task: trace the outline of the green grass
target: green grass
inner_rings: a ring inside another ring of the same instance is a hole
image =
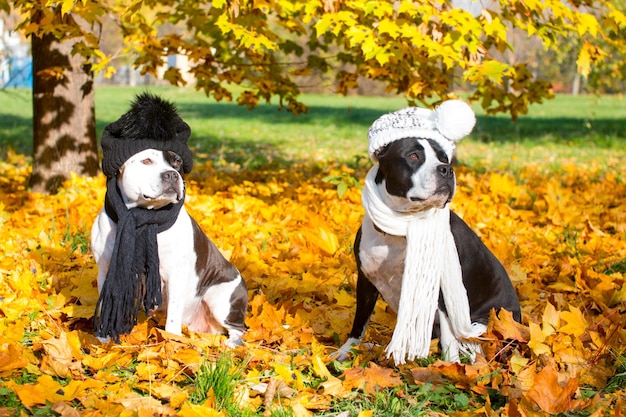
[[[235,365],[233,360],[228,354],[222,354],[214,361],[209,361],[202,363],[192,382],[194,388],[190,395],[190,402],[197,404],[202,404],[207,400],[208,396],[212,396],[214,401],[215,407],[219,410],[229,409],[231,415],[235,412],[239,411],[236,405],[233,401],[236,385],[241,383],[243,368],[246,364]]]
[[[475,409],[478,404],[472,404],[470,398],[472,393],[467,393],[451,384],[443,384],[435,386],[430,383],[419,385],[406,385],[392,389],[384,389],[374,394],[369,395],[355,394],[345,399],[339,400],[332,404],[327,412],[316,414],[320,417],[328,417],[335,416],[341,412],[348,412],[350,417],[357,417],[360,411],[372,410],[374,416],[396,417],[411,416],[415,417],[432,415],[436,412],[447,415]],[[498,393],[494,392],[489,394],[492,404],[497,404],[501,400]]]
[[[217,102],[194,90],[163,87],[101,87],[96,90],[96,109],[98,138],[106,125],[115,120],[128,109],[130,101],[135,93],[151,90],[176,103],[183,118],[193,128],[189,143],[194,149],[199,160],[212,160],[219,164],[235,163],[241,167],[254,169],[269,164],[289,165],[294,162],[332,160],[353,164],[360,162],[367,163],[367,130],[373,121],[382,114],[407,106],[404,98],[306,95],[301,98],[310,107],[306,114],[295,116],[269,103],[252,110],[227,102]],[[559,96],[542,104],[531,106],[529,113],[513,123],[507,115],[487,116],[476,104],[477,124],[472,135],[459,144],[458,153],[460,162],[477,168],[511,170],[535,162],[556,166],[568,162],[580,163],[590,159],[607,161],[617,153],[623,155],[626,142],[626,129],[622,126],[626,116],[626,102],[619,96]],[[30,155],[32,151],[32,104],[29,90],[6,90],[0,92],[0,156],[9,146],[19,153]]]
[[[215,402],[218,409],[223,409],[234,392],[235,385],[240,377],[240,372],[231,373],[231,368],[235,368],[232,359],[226,355],[222,355],[214,362],[208,362],[201,364],[193,382],[195,388],[190,397],[193,403],[200,404],[204,402],[211,391],[215,398]]]

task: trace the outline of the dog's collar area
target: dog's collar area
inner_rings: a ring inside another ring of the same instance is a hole
[[[388,233],[378,227],[375,222],[372,221],[372,224],[375,230],[380,233],[386,235],[388,235]]]

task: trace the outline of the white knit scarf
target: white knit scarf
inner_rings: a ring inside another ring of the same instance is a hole
[[[480,336],[471,323],[469,304],[467,293],[462,281],[462,273],[456,246],[450,228],[450,212],[448,207],[440,209],[435,208],[422,212],[412,213],[398,212],[388,207],[383,201],[375,180],[378,169],[377,163],[367,174],[362,194],[362,200],[365,211],[377,227],[386,233],[398,236],[406,236],[407,242],[405,261],[396,326],[391,340],[386,349],[387,357],[393,356],[396,365],[404,363],[406,357],[410,362],[417,357],[428,357],[434,320],[437,309],[440,290],[443,294],[444,301],[454,335],[457,339]]]

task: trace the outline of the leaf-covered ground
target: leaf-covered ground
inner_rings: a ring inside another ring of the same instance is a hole
[[[353,320],[356,273],[351,245],[362,216],[359,190],[349,178],[364,179],[366,166],[355,171],[344,166],[297,165],[251,171],[224,170],[198,164],[188,179],[187,208],[226,256],[240,269],[248,284],[250,305],[245,346],[229,351],[221,346],[224,338],[185,333],[180,338],[164,333],[157,317],[143,320],[119,345],[100,344],[93,336],[90,325],[97,296],[95,264],[88,247],[91,224],[102,204],[105,188],[103,178],[73,178],[57,196],[36,195],[25,190],[30,166],[26,157],[9,154],[8,161],[0,163],[0,415],[94,415],[175,415],[191,416],[254,415],[276,416],[341,415],[483,415],[528,416],[565,413],[572,415],[620,415],[626,393],[626,330],[622,316],[626,300],[626,171],[623,159],[551,169],[525,168],[514,174],[480,173],[464,166],[457,168],[458,192],[452,207],[471,225],[505,265],[520,296],[523,308],[523,326],[504,316],[493,320],[484,341],[485,357],[472,364],[452,364],[439,361],[435,342],[430,359],[396,368],[384,355],[384,347],[390,338],[395,318],[379,301],[366,337],[368,344],[349,362],[340,364],[326,358],[344,341]],[[322,180],[330,174],[340,185],[341,199],[336,185]]]

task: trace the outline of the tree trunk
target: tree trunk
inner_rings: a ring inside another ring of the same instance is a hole
[[[574,96],[578,96],[580,92],[581,82],[581,77],[580,73],[576,72],[573,81],[571,94]]]
[[[30,180],[31,191],[46,193],[56,193],[64,181],[69,178],[71,172],[87,176],[95,176],[98,172],[98,153],[95,123],[95,108],[93,74],[79,55],[72,55],[72,48],[77,43],[76,39],[61,41],[49,34],[39,37],[32,35],[33,74],[33,170]]]

